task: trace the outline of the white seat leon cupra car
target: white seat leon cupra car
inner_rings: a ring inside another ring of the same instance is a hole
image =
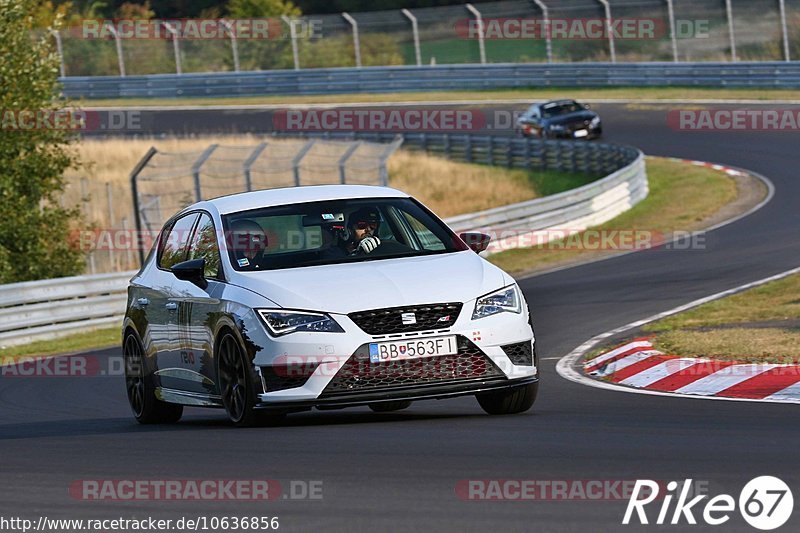
[[[488,245],[489,237],[479,233],[456,234],[420,202],[395,189],[369,186],[335,185],[266,190],[233,195],[196,203],[175,214],[165,225],[140,271],[131,279],[123,328],[123,348],[128,399],[136,419],[143,423],[176,422],[186,406],[222,407],[235,425],[252,425],[304,410],[366,406],[379,413],[407,408],[413,401],[473,395],[488,414],[510,414],[528,411],[536,399],[539,379],[533,327],[529,309],[517,284],[510,276],[478,255]]]

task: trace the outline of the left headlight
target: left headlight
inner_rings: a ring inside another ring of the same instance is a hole
[[[473,320],[493,315],[504,312],[520,313],[522,309],[521,298],[516,283],[481,297],[477,299],[475,309],[472,316]]]
[[[327,314],[301,311],[277,310],[262,309],[257,311],[267,327],[271,335],[276,337],[296,332],[320,332],[343,333],[344,331],[338,323]]]
[[[591,119],[590,123],[590,127],[596,127],[600,125],[601,120],[599,116],[595,116],[595,117]]]

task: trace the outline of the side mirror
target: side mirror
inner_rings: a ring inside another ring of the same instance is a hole
[[[195,259],[182,262],[175,265],[170,269],[177,279],[191,282],[204,290],[208,287],[208,283],[204,276],[205,264],[205,259]]]
[[[477,253],[482,252],[487,249],[491,239],[490,235],[474,232],[468,232],[459,234],[460,237],[470,249]]]

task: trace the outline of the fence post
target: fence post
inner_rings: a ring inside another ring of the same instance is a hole
[[[245,179],[245,183],[246,191],[252,191],[252,187],[251,170],[252,166],[261,154],[266,147],[268,143],[263,142],[258,145],[248,157],[243,164],[243,170]]]
[[[379,161],[380,184],[383,186],[388,186],[388,176],[387,161],[390,156],[403,144],[404,140],[403,136],[398,134],[392,142],[387,147],[381,155]]]
[[[65,77],[65,61],[63,53],[63,47],[61,38],[59,30],[53,29],[51,32],[55,40],[56,44],[56,49],[59,56],[60,66],[60,75],[62,78]]]
[[[299,61],[299,53],[297,39],[296,27],[292,19],[285,15],[281,15],[281,19],[289,26],[294,68],[296,70],[300,70]]]
[[[240,66],[238,50],[238,45],[234,30],[230,22],[223,18],[219,20],[227,29],[230,37],[234,67],[235,72],[240,72]]]
[[[785,0],[779,0],[780,14],[781,19],[782,33],[784,52],[784,58],[786,62],[791,61],[790,54],[789,36],[788,35],[787,22]]]
[[[174,26],[173,26],[168,22],[162,21],[163,24],[173,37],[173,49],[176,67],[176,74],[181,75],[182,73],[182,69],[180,53],[178,38],[178,33]]]
[[[612,63],[616,63],[616,58],[615,43],[612,28],[611,9],[608,0],[598,0],[599,3],[603,5],[605,13],[606,23],[606,30],[608,33],[608,39],[611,61]]]
[[[342,15],[345,20],[350,24],[352,28],[354,45],[355,53],[355,57],[356,67],[360,68],[362,65],[361,61],[360,42],[359,34],[358,29],[358,24],[356,20],[346,12],[343,12]]]
[[[361,146],[362,142],[360,141],[355,141],[348,147],[340,158],[338,162],[339,175],[341,184],[346,184],[346,164],[349,159],[357,149]]]
[[[471,4],[467,3],[465,7],[470,11],[475,18],[478,30],[479,52],[480,54],[481,64],[485,64],[486,62],[485,42],[484,41],[485,34],[485,30],[481,13]]]
[[[151,147],[134,168],[131,173],[130,178],[134,217],[137,234],[137,241],[141,238],[142,230],[142,223],[140,214],[140,210],[137,179],[140,173],[157,153],[156,147]],[[140,264],[144,263],[144,251],[140,245],[138,248]]]
[[[677,38],[675,26],[674,4],[673,1],[675,0],[667,0],[668,13],[670,28],[671,47],[672,49],[673,59],[674,63],[679,61],[678,55],[677,44]]]
[[[125,66],[121,42],[118,33],[115,27],[110,23],[106,23],[106,27],[112,35],[115,41],[116,50],[118,59],[119,70],[121,78],[126,76]]]
[[[473,162],[472,149],[472,138],[469,134],[465,134],[465,161],[469,163]]]
[[[200,173],[202,166],[207,160],[218,146],[217,144],[212,144],[204,150],[192,166],[192,173],[195,189],[195,201],[201,201],[202,197],[200,175]]]
[[[140,234],[136,239],[131,239],[128,234],[128,224],[127,217],[123,217],[121,221],[121,226],[124,234],[128,236],[128,245],[126,248],[126,269],[132,268],[133,264],[132,252],[130,246],[130,242],[141,243],[141,238]],[[137,244],[137,248],[142,248],[142,244]]]
[[[293,173],[294,175],[295,186],[300,186],[300,171],[299,166],[302,160],[311,148],[312,148],[316,141],[311,139],[304,145],[293,159],[292,162]]]
[[[552,63],[552,40],[550,24],[549,13],[549,9],[542,0],[533,0],[534,3],[539,7],[543,14],[543,19],[545,31],[546,52],[547,58],[547,63]]]
[[[108,213],[109,218],[107,230],[111,230],[115,224],[114,215],[114,207],[111,183],[106,181],[106,189]],[[115,263],[115,254],[113,242],[117,242],[115,238],[109,245],[109,261],[111,265],[111,271],[114,271]]]
[[[401,9],[402,14],[408,18],[411,22],[412,26],[412,32],[415,50],[415,57],[417,66],[421,66],[421,53],[419,35],[417,18],[407,9]]]
[[[725,0],[727,16],[728,21],[731,52],[732,61],[737,63],[738,59],[736,49],[735,34],[734,27],[733,14],[732,9],[731,0]]]

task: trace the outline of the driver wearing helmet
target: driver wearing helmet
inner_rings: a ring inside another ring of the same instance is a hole
[[[349,255],[369,254],[381,245],[381,241],[377,236],[378,229],[380,224],[380,217],[376,209],[364,207],[351,214],[349,218],[348,227],[350,234],[350,239],[345,242],[345,249]]]

